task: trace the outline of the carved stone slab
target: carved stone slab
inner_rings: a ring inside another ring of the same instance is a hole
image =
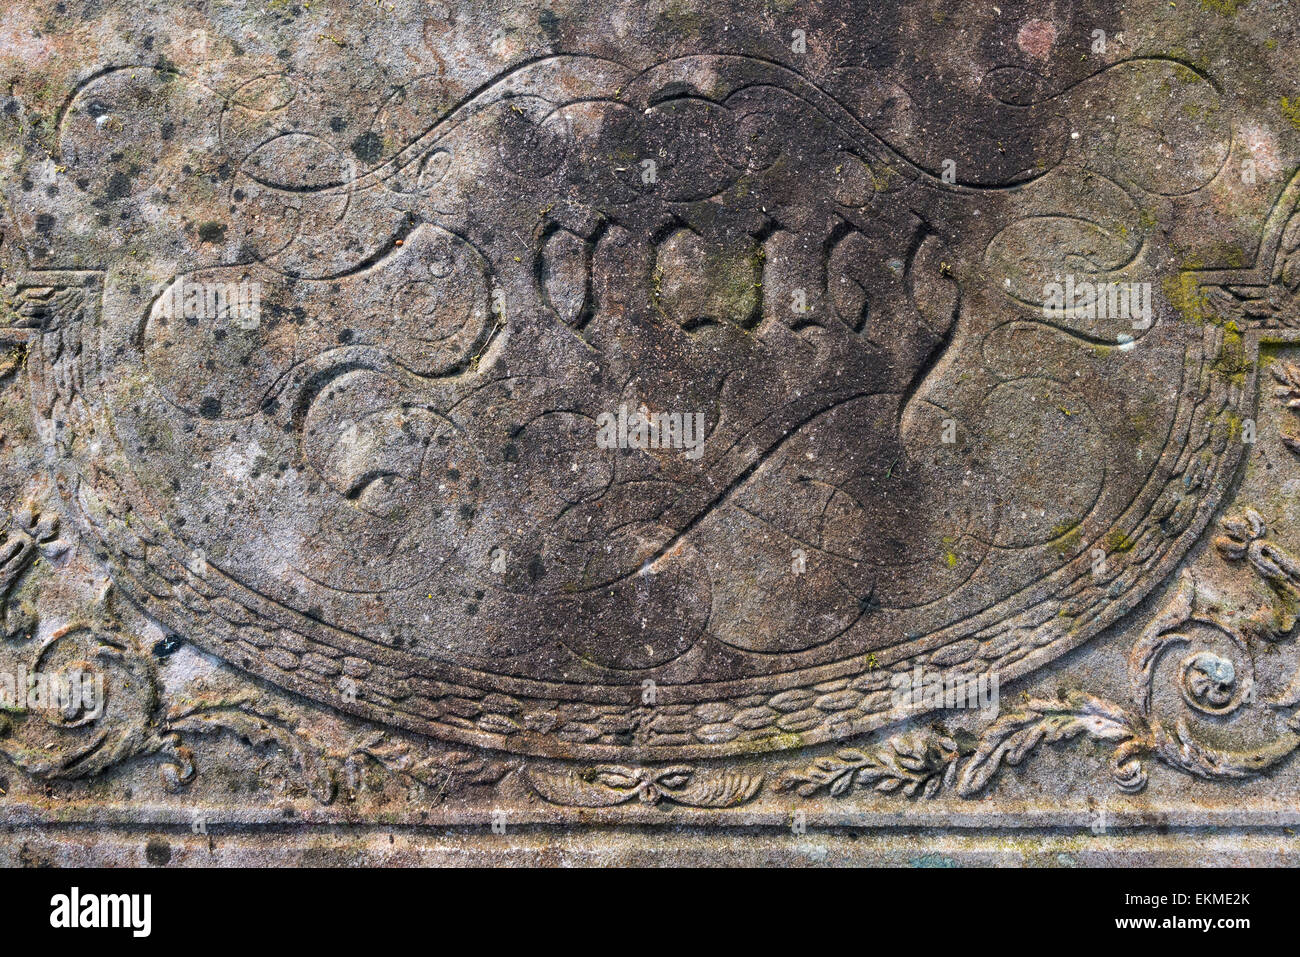
[[[683,4],[322,3],[173,11],[130,1],[19,3],[0,22],[0,349],[0,614],[0,843],[6,863],[709,861],[1000,862],[1277,861],[1289,849],[1300,788],[1300,665],[1295,636],[1300,574],[1300,128],[1293,15],[1260,2],[965,5]],[[664,829],[663,841],[629,836],[630,823]]]

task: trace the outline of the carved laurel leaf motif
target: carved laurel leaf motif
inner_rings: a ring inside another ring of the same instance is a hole
[[[671,802],[697,808],[719,808],[735,806],[746,803],[758,793],[763,783],[763,775],[724,772],[718,774],[694,776],[682,787],[675,791],[667,790],[664,797]]]
[[[553,774],[537,771],[530,771],[528,777],[530,784],[541,797],[552,804],[574,807],[611,807],[631,800],[638,795],[632,784],[620,788],[609,778],[601,782],[594,781],[589,772],[568,771],[563,773]]]
[[[1014,712],[1003,716],[986,729],[974,754],[961,773],[957,791],[964,796],[971,796],[984,788],[1003,764],[1016,765],[1041,744],[1070,740],[1085,735],[1092,739],[1135,745],[1149,745],[1149,733],[1138,718],[1113,703],[1079,692],[1072,692],[1060,701],[1031,699]],[[1128,747],[1117,750],[1111,766],[1117,783],[1125,791],[1139,791],[1147,779],[1132,754],[1139,748]]]
[[[351,779],[355,770],[367,763],[377,765],[388,773],[410,783],[433,789],[439,796],[455,788],[459,784],[492,784],[501,780],[510,770],[509,763],[462,751],[441,752],[430,754],[415,749],[407,742],[395,739],[380,730],[349,749],[342,762]]]
[[[869,750],[846,748],[819,759],[804,768],[788,771],[778,781],[776,790],[794,790],[802,796],[809,797],[823,790],[833,797],[844,796],[855,786],[885,793],[897,792],[910,796],[934,797],[943,787],[953,785],[961,753],[957,740],[938,727],[923,731],[896,736]]]
[[[393,778],[432,790],[435,801],[462,785],[495,784],[511,770],[508,763],[461,751],[422,750],[381,730],[369,733],[355,743],[336,750],[319,743],[318,735],[301,726],[299,720],[245,698],[202,702],[171,712],[164,725],[168,733],[210,735],[229,733],[258,751],[269,750],[282,757],[299,782],[322,804],[331,804],[343,783],[355,790],[365,767],[370,766]],[[181,748],[189,767],[183,762],[165,774],[171,784],[185,784],[195,775],[191,751]]]
[[[260,711],[248,698],[208,702],[177,709],[168,714],[165,725],[169,731],[179,734],[211,735],[225,733],[232,733],[255,750],[273,749],[286,756],[312,794],[322,803],[328,804],[334,799],[336,786],[332,770],[323,752],[295,730],[288,720],[265,709]],[[178,782],[186,779],[181,775],[177,775]]]
[[[56,558],[68,550],[68,544],[57,536],[60,523],[56,514],[40,511],[30,502],[9,518],[8,526],[0,530],[0,624],[3,636],[11,640],[29,635],[34,627],[34,619],[31,610],[12,606],[12,600],[21,580],[40,557]]]

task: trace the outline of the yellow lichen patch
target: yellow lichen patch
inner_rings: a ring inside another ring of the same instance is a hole
[[[1300,130],[1300,98],[1282,97],[1280,103],[1280,109],[1283,116],[1296,128]]]
[[[1249,0],[1201,0],[1202,6],[1226,16],[1235,16],[1237,12],[1249,2]]]
[[[1253,364],[1247,356],[1245,342],[1236,324],[1230,321],[1225,327],[1222,345],[1212,365],[1213,372],[1236,385],[1244,385]]]
[[[1122,553],[1130,551],[1134,546],[1135,540],[1117,527],[1108,532],[1103,541],[1103,545],[1109,553]]]
[[[1076,553],[1082,543],[1082,529],[1077,523],[1067,523],[1054,526],[1051,532],[1051,537],[1055,545],[1056,550],[1062,559],[1067,558]]]

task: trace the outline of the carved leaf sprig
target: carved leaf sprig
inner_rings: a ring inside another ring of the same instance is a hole
[[[1241,514],[1225,517],[1220,524],[1223,534],[1215,539],[1214,544],[1221,557],[1228,562],[1245,560],[1274,593],[1273,602],[1261,607],[1244,622],[1242,627],[1251,634],[1265,641],[1280,641],[1292,632],[1297,622],[1296,605],[1300,598],[1300,561],[1283,547],[1267,539],[1268,529],[1261,515],[1253,509],[1245,509]],[[1236,634],[1232,628],[1226,628],[1229,634]]]
[[[506,761],[490,759],[464,751],[417,753],[408,743],[393,738],[385,732],[376,732],[348,750],[342,761],[351,781],[366,763],[372,763],[381,767],[384,771],[409,783],[429,788],[440,796],[460,784],[478,785],[496,783],[508,773],[510,766]]]
[[[461,751],[421,750],[382,731],[372,732],[354,744],[335,750],[320,744],[314,736],[299,729],[297,721],[243,698],[204,701],[170,711],[163,726],[168,737],[177,741],[185,734],[212,736],[227,732],[254,749],[272,752],[287,764],[320,803],[330,805],[338,793],[339,781],[357,782],[364,767],[373,764],[392,777],[431,789],[438,798],[462,784],[495,784],[511,770],[508,763]],[[169,777],[173,784],[185,784],[194,776],[193,757],[188,748],[172,749],[180,755]]]
[[[286,759],[291,767],[297,769],[308,789],[321,803],[328,804],[334,799],[336,788],[335,779],[323,748],[298,732],[291,721],[264,709],[260,709],[247,699],[237,698],[203,702],[186,707],[174,709],[168,714],[165,725],[168,733],[212,735],[231,733],[255,750],[271,750]]]
[[[934,797],[944,786],[951,787],[955,780],[961,752],[958,741],[941,729],[933,728],[926,731],[895,736],[873,750],[846,748],[814,761],[806,767],[786,772],[777,782],[777,790],[794,790],[803,797],[810,797],[822,791],[833,797],[844,796],[855,786],[885,793],[899,792],[908,796]]]
[[[1290,361],[1280,361],[1270,366],[1270,372],[1278,385],[1273,393],[1286,407],[1294,412],[1300,410],[1300,366]],[[1286,447],[1296,454],[1300,454],[1300,438],[1293,434],[1283,434],[1280,439]]]
[[[963,796],[971,796],[984,788],[1003,765],[1016,765],[1042,744],[1069,740],[1084,735],[1094,740],[1116,742],[1121,745],[1112,760],[1112,771],[1121,790],[1138,791],[1145,785],[1146,776],[1136,755],[1153,747],[1150,730],[1141,719],[1114,703],[1080,692],[1069,692],[1060,700],[1029,699],[1018,709],[999,718],[985,730],[972,757],[962,770],[957,790]]]
[[[0,625],[5,637],[11,639],[25,637],[35,629],[35,621],[32,610],[10,606],[24,576],[40,557],[56,559],[69,549],[69,543],[58,537],[59,521],[56,513],[40,511],[35,504],[29,502],[10,516],[8,521],[0,530]]]

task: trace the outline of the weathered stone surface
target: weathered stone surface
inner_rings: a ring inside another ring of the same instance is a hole
[[[184,11],[139,2],[18,4],[0,20],[0,221],[2,501],[0,668],[14,687],[0,721],[5,861],[607,862],[651,853],[620,824],[664,828],[659,858],[892,861],[1271,861],[1290,847],[1300,731],[1295,603],[1300,594],[1300,354],[1300,110],[1289,67],[1300,50],[1293,13],[1271,3],[883,4],[264,4]],[[58,688],[84,676],[94,695],[56,708],[27,694],[27,675]],[[1242,838],[1235,844],[1189,836],[1220,825]],[[298,822],[273,850],[268,828]]]

